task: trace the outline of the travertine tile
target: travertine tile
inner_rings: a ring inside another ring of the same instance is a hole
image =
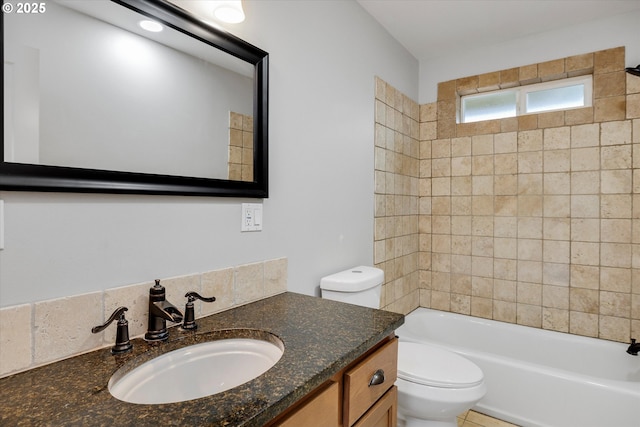
[[[601,124],[601,145],[618,145],[631,143],[631,121],[624,120],[620,121],[606,122]]]
[[[615,72],[596,74],[594,76],[594,87],[593,94],[594,98],[600,98],[624,95],[626,94],[626,73],[623,71],[617,71]]]
[[[587,147],[599,146],[600,140],[600,124],[595,123],[593,124],[586,124],[574,126],[571,127],[571,148]]]
[[[562,78],[566,76],[565,69],[565,58],[555,60],[543,62],[538,64],[538,74],[542,81],[555,80]]]
[[[622,96],[594,99],[594,121],[601,122],[624,120],[626,113],[626,98],[623,94]]]
[[[538,261],[522,260],[518,260],[517,269],[517,278],[519,282],[536,283],[542,283],[542,262]]]
[[[494,136],[494,153],[515,153],[518,148],[518,132],[507,132],[505,133],[501,133]]]
[[[593,289],[575,288],[571,287],[570,290],[570,310],[578,312],[595,314],[599,314],[599,291]]]
[[[625,47],[617,47],[613,48],[594,52],[594,73],[597,74],[618,71],[624,69],[625,59]]]
[[[494,270],[493,275],[494,279],[499,280],[506,280],[510,281],[517,280],[517,265],[518,261],[515,259],[506,259],[494,258]]]
[[[517,287],[517,302],[534,306],[540,306],[542,302],[542,285],[535,283],[530,283],[518,282]]]
[[[472,146],[470,137],[460,137],[456,138],[451,138],[451,157],[471,156],[472,152]]]
[[[602,242],[606,242],[631,243],[631,219],[601,219]]]
[[[563,332],[568,332],[569,328],[569,310],[544,307],[542,311],[542,328],[548,330]]]
[[[492,133],[487,135],[482,135],[472,136],[472,156],[478,156],[492,154],[494,153],[494,137]]]
[[[631,218],[632,208],[631,204],[632,200],[631,195],[622,194],[618,195],[611,194],[601,195],[601,205],[600,214],[602,218]]]
[[[568,240],[571,238],[571,220],[567,218],[543,218],[543,239]]]
[[[538,120],[538,127],[542,129],[549,128],[554,128],[562,126],[565,124],[565,111],[555,111],[553,112],[541,113],[537,114]]]
[[[208,297],[213,296],[217,297],[215,302],[201,305],[201,312],[203,316],[211,314],[231,308],[234,304],[234,268],[226,268],[224,269],[209,271],[202,274],[201,281],[201,288],[203,296]]]
[[[580,288],[596,290],[599,289],[600,284],[599,280],[600,276],[600,268],[597,266],[571,265],[571,279],[570,286],[573,288]]]
[[[478,91],[482,92],[496,90],[500,88],[500,72],[493,72],[489,73],[485,73],[478,76]]]
[[[0,377],[11,372],[28,368],[32,362],[32,307],[29,303],[0,309]]]
[[[572,242],[571,247],[571,262],[575,264],[596,266],[599,265],[600,257],[600,246],[598,243],[576,242]]]
[[[600,291],[599,312],[600,315],[609,316],[615,316],[619,317],[630,318],[631,308],[631,294],[618,292]]]
[[[34,339],[33,360],[35,364],[42,364],[67,357],[100,347],[102,343],[101,334],[91,334],[91,327],[102,324],[104,320],[102,307],[103,301],[102,291],[93,293],[35,303],[34,310]]]
[[[264,284],[265,296],[269,296],[281,293],[287,291],[287,280],[288,262],[287,258],[281,258],[273,260],[264,261]]]
[[[594,171],[600,169],[600,156],[601,150],[597,147],[590,147],[586,148],[575,148],[571,150],[571,171]]]
[[[516,320],[517,324],[534,327],[540,328],[542,325],[542,307],[534,305],[522,304],[518,303],[517,306]]]
[[[633,94],[627,96],[626,101],[627,110],[626,111],[626,118],[629,119],[640,118],[640,94]]]
[[[594,54],[592,53],[585,54],[573,56],[566,58],[565,65],[567,73],[572,74],[572,73],[588,71],[592,70],[594,65]]]
[[[234,268],[234,305],[250,302],[261,298],[264,294],[264,263],[258,263],[248,264]]]
[[[532,152],[518,152],[518,172],[523,174],[532,173],[539,173],[543,172],[543,153],[540,151],[536,151]]]
[[[600,243],[600,265],[603,266],[627,268],[631,267],[631,244],[613,243]]]
[[[577,125],[584,124],[593,123],[594,119],[594,107],[587,107],[585,108],[581,108],[573,109],[565,111],[565,125]]]
[[[571,220],[571,238],[573,242],[600,242],[600,220],[596,218],[579,218],[573,217],[576,218]]]
[[[543,223],[541,218],[517,218],[517,235],[519,238],[538,239],[542,238],[542,225]]]
[[[530,130],[528,131],[524,131],[518,132],[518,152],[534,151],[538,151],[542,150],[543,146],[543,130]]]
[[[189,275],[163,279],[160,284],[165,287],[166,293],[166,300],[175,305],[183,314],[187,300],[185,294],[188,292],[193,291],[201,293],[201,274],[192,274],[194,275]],[[200,316],[200,309],[203,303],[195,303],[194,309],[196,318]],[[205,297],[209,297],[211,295],[202,295]]]
[[[494,172],[496,175],[511,174],[516,174],[518,171],[518,165],[517,160],[518,158],[516,153],[506,153],[502,154],[496,154],[494,158]]]
[[[599,338],[617,341],[626,343],[629,340],[631,323],[630,319],[626,318],[601,315],[599,318]]]
[[[546,173],[543,177],[544,183],[543,181],[544,194],[552,194],[561,195],[559,194],[567,195],[571,193],[570,180],[570,173]],[[566,205],[570,208],[570,201],[567,201]]]
[[[599,171],[590,171],[586,172],[571,172],[571,194],[598,194],[600,187],[600,175]]]
[[[544,168],[544,172],[568,172],[571,168],[571,152],[567,149],[565,150],[553,150],[545,151],[543,156]]]
[[[572,218],[599,218],[600,214],[600,196],[587,194],[583,195],[571,195],[571,212]]]
[[[598,326],[599,320],[597,314],[580,312],[574,311],[570,311],[569,316],[569,332],[573,334],[594,337],[598,337]]]
[[[632,166],[632,146],[628,144],[626,145],[622,145],[606,146],[601,148],[601,165],[602,169],[630,169]]]
[[[493,303],[490,298],[486,298],[471,296],[471,315],[473,316],[490,319],[493,317]]]
[[[569,288],[565,286],[556,286],[542,285],[542,303],[543,307],[567,310],[567,322],[568,320],[569,298]]]
[[[539,81],[538,76],[538,64],[530,64],[532,65],[523,66],[519,67],[519,75],[518,80],[522,83],[526,84],[533,83]]]
[[[121,287],[108,289],[104,291],[104,311],[103,315],[105,320],[113,313],[115,309],[121,306],[126,306],[128,310],[125,314],[129,327],[129,334],[131,338],[142,336],[147,330],[148,325],[149,295],[149,289],[154,285],[153,281]],[[117,331],[114,324],[101,334],[104,340],[103,345],[114,344]],[[180,307],[182,299],[178,301],[173,301],[182,313],[184,307]]]
[[[517,303],[513,302],[502,301],[494,299],[493,302],[493,316],[494,320],[502,321],[512,323],[516,323]]]
[[[517,194],[524,195],[539,195],[543,193],[543,175],[539,173],[537,174],[532,173],[530,174],[521,174],[517,175],[518,183],[518,190]]]
[[[543,200],[542,196],[536,195],[522,195],[518,197],[518,215],[521,217],[531,216],[534,217],[542,216],[543,212]]]
[[[601,171],[601,192],[607,194],[630,193],[632,192],[632,174],[630,169],[627,170],[618,169],[614,170],[605,170]]]

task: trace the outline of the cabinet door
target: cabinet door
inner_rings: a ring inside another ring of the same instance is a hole
[[[333,381],[323,390],[316,394],[288,417],[275,425],[282,427],[338,427],[340,423],[339,407],[340,403],[339,390],[339,384]]]
[[[397,427],[397,387],[395,385],[356,423],[353,427]]]
[[[394,338],[380,348],[353,368],[346,372],[344,378],[344,426],[351,426],[395,383],[397,376],[397,362],[398,340]]]

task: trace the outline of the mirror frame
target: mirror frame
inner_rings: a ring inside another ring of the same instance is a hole
[[[253,182],[168,175],[116,171],[4,162],[4,139],[0,145],[0,190],[20,191],[94,193],[141,194],[268,198],[268,53],[233,35],[204,23],[190,13],[164,0],[110,0],[116,3],[156,20],[178,31],[254,65],[254,112],[254,178]],[[1,51],[4,59],[4,31]],[[4,126],[4,113],[2,120]]]

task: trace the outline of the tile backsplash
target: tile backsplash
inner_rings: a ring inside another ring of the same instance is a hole
[[[118,306],[128,306],[126,317],[129,323],[129,333],[132,338],[142,336],[146,332],[149,288],[154,285],[153,281],[113,288],[102,291],[21,305],[0,309],[0,377],[104,347],[111,347],[115,341],[115,323],[99,334],[91,334],[91,327],[102,324]],[[217,300],[213,303],[195,302],[196,318],[222,311],[287,291],[287,258],[270,260],[178,277],[162,279],[161,283],[166,289],[167,299],[183,312],[186,301],[184,294],[189,291],[195,291],[206,297],[215,296]]]

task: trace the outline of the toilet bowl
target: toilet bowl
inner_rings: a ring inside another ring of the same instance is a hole
[[[453,427],[457,426],[456,417],[477,403],[486,393],[483,373],[479,367],[469,360],[452,352],[427,344],[401,341],[399,342],[398,357],[398,410],[399,425],[409,427]]]
[[[470,360],[447,350],[432,345],[404,341],[400,335],[398,354],[398,378],[396,382],[398,389],[398,425],[409,427],[457,427],[456,417],[472,407],[486,394],[483,371]],[[374,308],[379,308],[381,288],[384,278],[382,270],[372,267],[360,266],[321,278],[320,288],[323,298]]]

